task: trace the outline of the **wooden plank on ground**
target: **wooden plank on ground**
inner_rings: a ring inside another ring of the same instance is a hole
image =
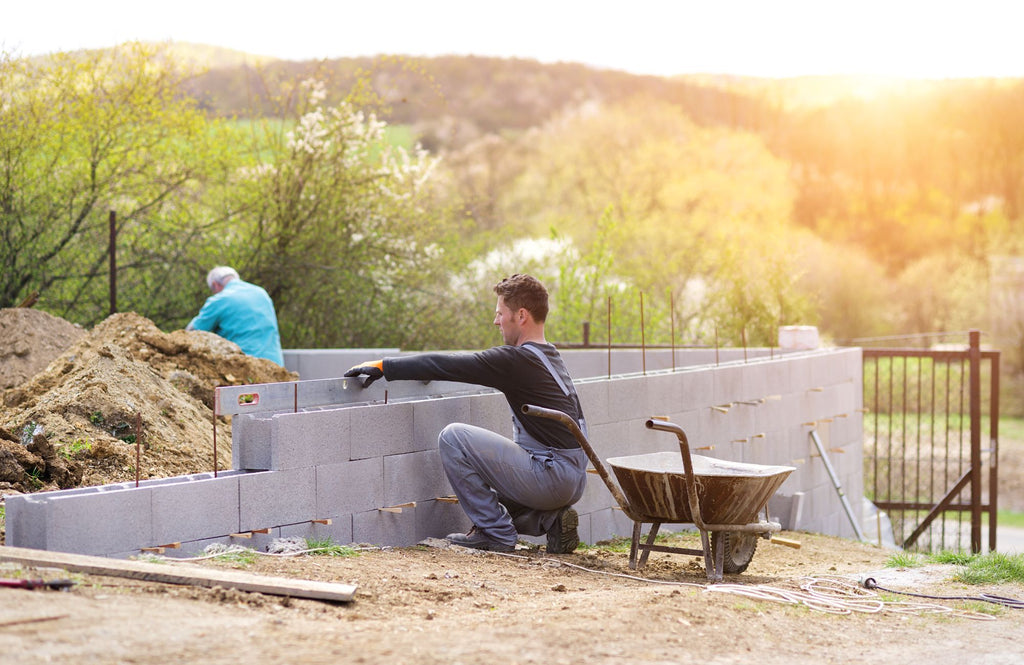
[[[190,586],[231,588],[251,592],[290,597],[345,602],[353,601],[356,587],[352,585],[297,579],[263,576],[241,571],[213,569],[186,563],[174,563],[162,564],[5,546],[0,546],[0,561],[9,561],[31,566],[58,567],[73,572]]]

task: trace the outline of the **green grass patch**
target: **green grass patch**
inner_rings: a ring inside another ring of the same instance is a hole
[[[212,551],[210,559],[235,564],[235,567],[242,568],[246,567],[255,563],[259,555],[255,550],[248,548],[228,548],[223,551]]]
[[[75,458],[78,454],[83,452],[87,453],[92,450],[92,443],[85,439],[77,439],[69,443],[58,444],[58,453],[64,458],[68,460]]]
[[[953,579],[960,582],[971,585],[979,585],[996,584],[1012,582],[1017,583],[1024,583],[1024,554],[1007,554],[995,552],[982,555],[976,555],[968,562],[960,566]]]
[[[656,544],[689,548],[694,548],[700,546],[694,544],[699,538],[699,532],[695,530],[685,530],[677,532],[660,532],[655,539]],[[593,548],[616,553],[628,553],[631,545],[631,537],[616,537],[611,539],[599,541],[593,545]],[[649,533],[643,533],[641,543],[646,542]]]
[[[886,567],[895,568],[910,568],[919,567],[929,563],[956,566],[958,569],[951,579],[969,585],[983,585],[1007,583],[1015,583],[1024,584],[1024,554],[1009,554],[994,552],[983,554],[975,554],[953,551],[943,551],[929,555],[901,552],[893,554],[886,563]]]
[[[337,544],[330,538],[323,539],[306,539],[306,543],[307,549],[311,550],[310,554],[317,555],[348,557],[360,555],[358,551],[350,547]]]
[[[885,565],[888,568],[912,568],[924,566],[926,562],[924,555],[908,552],[901,551],[890,556]]]
[[[1002,511],[997,511],[997,537],[998,535],[998,526],[1005,526],[1019,528],[1024,528],[1024,513],[1019,512]],[[987,520],[987,512],[983,515]]]
[[[999,419],[999,437],[1001,442],[1007,441],[1024,442],[1024,418],[1002,416]]]
[[[943,551],[929,556],[929,560],[935,563],[951,565],[967,565],[977,556],[969,553],[954,551]]]

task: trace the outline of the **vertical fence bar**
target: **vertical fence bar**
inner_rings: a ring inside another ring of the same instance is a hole
[[[989,473],[989,505],[988,526],[989,530],[988,547],[990,552],[996,552],[998,500],[998,468],[999,392],[1000,388],[999,353],[994,353],[990,358],[990,441],[991,459]]]
[[[920,358],[915,360],[915,364],[918,369],[918,376],[914,382],[916,403],[914,410],[914,421],[915,429],[914,440],[913,489],[913,502],[921,503],[921,424],[924,419],[924,410],[921,401],[923,391],[921,387],[922,374],[925,364],[925,359]]]
[[[968,390],[970,381],[968,359],[960,358],[960,376],[959,397],[960,401],[958,411],[958,458],[959,462],[958,475],[963,473],[965,455],[964,446],[964,418],[966,412],[969,419],[969,411],[970,407]],[[959,501],[961,507],[957,514],[957,542],[959,547],[963,540],[963,501]],[[965,394],[968,401],[966,405],[967,411],[965,412]]]
[[[930,395],[929,400],[930,406],[928,442],[927,446],[928,452],[928,489],[927,494],[929,503],[934,504],[937,500],[935,488],[936,432],[937,425],[936,418],[936,381],[939,365],[937,360],[933,358],[930,364],[931,368],[929,380],[929,389]]]
[[[874,396],[871,408],[874,421],[874,457],[873,461],[874,469],[874,501],[881,501],[881,492],[879,476],[879,459],[880,453],[879,448],[880,434],[879,427],[880,415],[879,411],[880,379],[880,367],[881,359],[875,356],[874,361],[875,372],[874,385]]]
[[[981,466],[981,376],[980,331],[973,330],[969,332],[970,346],[970,422],[971,458],[971,552],[976,554],[981,552],[982,504],[981,483],[982,479]]]

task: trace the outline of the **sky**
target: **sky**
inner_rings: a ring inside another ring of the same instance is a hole
[[[128,41],[189,42],[226,47],[248,53],[297,60],[389,54],[417,56],[466,55],[526,58],[548,63],[575,62],[640,74],[731,74],[768,77],[845,74],[943,78],[986,76],[1024,77],[1024,48],[1020,47],[1024,0],[699,0],[545,0],[358,0],[179,0],[156,3],[133,0],[0,0],[0,51],[21,57],[82,48],[104,48]]]

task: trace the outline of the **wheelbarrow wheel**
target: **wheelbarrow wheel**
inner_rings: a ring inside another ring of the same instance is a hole
[[[757,534],[744,532],[712,532],[712,549],[717,552],[719,548],[723,548],[724,554],[722,572],[726,574],[736,574],[743,573],[747,568],[755,553],[758,538]]]

